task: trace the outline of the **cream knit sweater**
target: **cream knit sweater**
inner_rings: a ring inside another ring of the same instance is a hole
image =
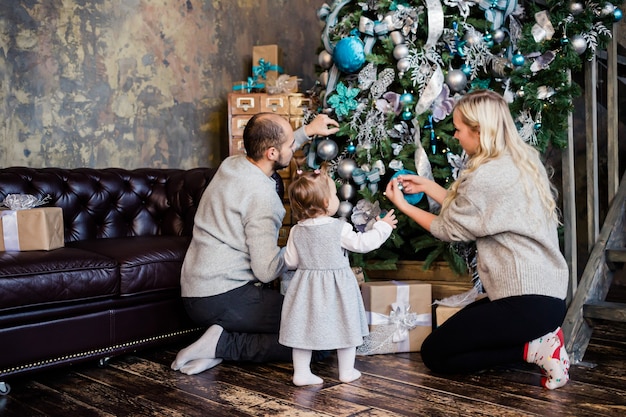
[[[524,188],[519,178],[520,174],[509,155],[505,155],[485,164],[461,179],[456,199],[431,223],[431,234],[444,241],[476,241],[478,256],[478,274],[485,290],[491,300],[520,295],[545,295],[562,299],[566,297],[568,282],[568,266],[560,250],[557,232],[557,224],[548,217],[540,202],[539,195],[535,188],[531,189],[530,199],[526,196]]]

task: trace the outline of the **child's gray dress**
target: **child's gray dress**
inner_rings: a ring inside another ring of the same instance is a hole
[[[299,261],[299,265],[287,290],[283,304],[279,342],[288,347],[310,350],[326,350],[356,347],[363,343],[363,337],[369,333],[366,315],[358,283],[349,263],[347,253],[341,246],[341,233],[344,222],[334,218],[331,223],[314,225],[296,225],[291,229],[289,239],[295,239]]]

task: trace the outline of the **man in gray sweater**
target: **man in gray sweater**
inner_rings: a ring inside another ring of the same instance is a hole
[[[279,344],[278,337],[283,296],[269,284],[286,270],[283,255],[284,249],[278,246],[278,235],[285,212],[281,197],[276,192],[275,172],[288,166],[295,151],[311,136],[319,135],[326,136],[338,132],[338,123],[326,115],[319,115],[309,124],[294,132],[289,123],[278,114],[260,113],[251,118],[244,130],[244,144],[246,155],[231,156],[224,160],[201,198],[194,222],[193,237],[182,267],[181,282],[183,302],[188,313],[195,322],[209,328],[198,340],[179,352],[171,367],[186,374],[196,374],[217,365],[223,360],[263,362],[291,360],[291,349]]]

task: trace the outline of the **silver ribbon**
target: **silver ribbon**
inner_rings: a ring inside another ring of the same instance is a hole
[[[443,8],[440,0],[427,0],[428,16],[428,27],[429,32],[427,41],[424,49],[434,49],[443,32],[444,24],[444,19]],[[439,95],[443,87],[444,77],[443,73],[438,63],[434,62],[436,68],[433,73],[419,99],[414,109],[415,115],[419,115],[428,110],[434,101]]]
[[[396,300],[391,305],[391,311],[389,315],[374,312],[366,311],[369,325],[389,325],[395,327],[392,337],[392,341],[398,345],[397,351],[409,351],[409,343],[408,332],[418,326],[432,326],[432,314],[420,314],[409,312],[410,308],[409,298],[410,286],[406,284],[395,282],[396,286]]]
[[[418,175],[434,181],[434,176],[432,172],[432,167],[424,148],[421,143],[421,132],[416,120],[415,118],[413,122],[415,126],[414,141],[416,148],[414,155],[416,170]],[[431,197],[426,194],[427,199],[429,203],[429,212],[438,212],[441,206]]]
[[[434,48],[438,40],[441,36],[443,32],[444,24],[444,17],[443,8],[440,0],[427,0],[426,3],[428,11],[428,24],[429,32],[427,41],[424,49]]]
[[[414,111],[416,116],[421,114],[428,110],[432,104],[439,95],[443,89],[444,77],[443,72],[437,63],[436,68],[426,86],[415,107]]]
[[[5,251],[20,251],[18,229],[17,214],[17,210],[0,210],[0,216],[2,220],[3,232],[3,236]]]

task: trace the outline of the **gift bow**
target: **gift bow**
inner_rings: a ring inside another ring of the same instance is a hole
[[[389,34],[392,31],[396,29],[393,24],[392,16],[389,15],[381,21],[375,21],[365,16],[360,16],[359,27],[359,31],[365,36],[364,47],[365,54],[370,54],[377,39],[378,38],[382,38]]]
[[[427,318],[422,318],[416,313],[409,313],[410,306],[406,305],[400,305],[396,303],[392,303],[392,309],[389,315],[389,323],[395,325],[396,329],[392,336],[392,341],[396,343],[407,339],[409,331],[421,324],[422,319],[429,322],[423,325],[431,325],[430,315],[424,314],[421,316],[430,316]]]
[[[517,0],[479,0],[479,6],[485,13],[485,19],[492,23],[492,30],[495,30],[501,27],[506,19],[513,11],[517,5]]]
[[[284,72],[282,67],[278,65],[272,65],[270,61],[265,61],[265,58],[259,58],[259,66],[253,66],[253,74],[258,78],[267,79],[267,71],[275,71],[281,74]]]
[[[352,173],[352,177],[354,182],[361,188],[359,189],[364,189],[367,183],[368,187],[372,193],[376,193],[378,189],[378,183],[381,179],[381,173],[379,168],[373,168],[369,171],[365,171],[360,168],[355,168]]]
[[[232,87],[234,91],[241,90],[246,90],[246,92],[250,93],[252,89],[261,89],[265,87],[266,86],[262,83],[256,83],[255,79],[251,77],[248,77],[247,82],[247,84],[236,85]]]
[[[407,339],[409,331],[419,326],[432,326],[432,314],[420,314],[409,312],[411,306],[403,303],[395,302],[391,304],[392,309],[389,315],[373,312],[369,312],[369,325],[390,325],[396,326],[391,339],[395,343],[401,342]]]

